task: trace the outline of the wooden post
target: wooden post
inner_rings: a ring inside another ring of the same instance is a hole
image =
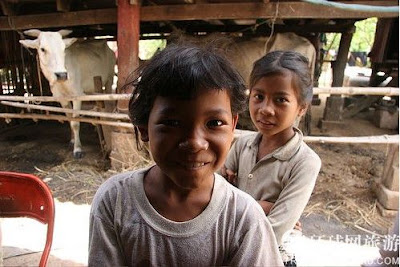
[[[117,93],[131,93],[132,88],[122,88],[130,77],[130,76],[139,66],[139,50],[140,28],[140,0],[117,0],[118,8],[117,12],[118,16],[117,24],[118,26],[117,43],[118,47],[118,57],[117,61],[118,67],[118,72]],[[118,170],[126,168],[133,161],[138,160],[135,154],[139,154],[133,141],[134,139],[133,132],[130,130],[118,128],[114,128],[111,134],[111,154],[110,152],[111,167]],[[118,111],[126,113],[128,112],[128,100],[118,100],[117,107]]]
[[[379,183],[374,187],[378,199],[377,206],[379,210],[383,216],[395,216],[398,214],[399,206],[399,144],[391,144],[386,158],[384,167],[381,179]]]
[[[130,74],[139,66],[139,50],[140,28],[140,3],[136,2],[131,5],[129,0],[118,0],[118,23],[117,21],[118,29],[117,39],[118,51],[118,57],[117,61],[118,67],[118,74],[117,93],[130,93],[130,91],[125,90],[122,88]],[[128,108],[128,100],[119,100],[117,106],[119,111],[127,112]]]
[[[344,74],[348,58],[348,55],[352,38],[353,34],[353,32],[343,32],[341,38],[338,53],[336,60],[333,64],[333,76],[332,87],[339,87],[343,86]]]
[[[346,66],[351,42],[353,34],[353,30],[346,32],[342,33],[339,48],[338,54],[336,60],[332,64],[333,76],[332,87],[342,87],[344,78],[344,73]],[[344,100],[339,94],[334,94],[326,99],[326,105],[324,111],[323,119],[320,121],[319,125],[321,129],[326,130],[332,126],[341,125],[342,117],[343,110]]]

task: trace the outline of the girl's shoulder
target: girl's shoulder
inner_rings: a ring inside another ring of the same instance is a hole
[[[258,132],[246,130],[235,130],[235,135],[234,144],[237,146],[241,146],[248,145],[250,146],[258,140],[260,136],[260,133]]]
[[[307,157],[308,158],[319,161],[320,162],[321,160],[319,156],[306,142],[302,141],[302,143],[300,149],[301,153]]]

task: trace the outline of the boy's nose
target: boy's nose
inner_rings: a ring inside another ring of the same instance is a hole
[[[186,151],[193,152],[197,152],[203,150],[207,150],[209,146],[209,144],[207,140],[202,136],[198,134],[197,134],[189,137],[179,143],[179,148]]]

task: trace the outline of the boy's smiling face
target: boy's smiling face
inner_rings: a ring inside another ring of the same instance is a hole
[[[196,189],[213,179],[213,173],[222,166],[229,150],[237,120],[237,116],[232,116],[230,98],[226,90],[206,90],[202,89],[193,99],[187,100],[158,96],[155,100],[150,115],[147,127],[139,127],[143,141],[149,141],[150,150],[155,161],[163,173],[167,177],[179,188],[186,190]]]

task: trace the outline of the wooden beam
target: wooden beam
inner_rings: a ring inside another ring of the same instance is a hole
[[[98,9],[100,10],[78,11],[74,12],[58,13],[52,13],[36,15],[14,16],[4,17],[0,17],[0,30],[17,30],[35,28],[62,28],[72,26],[88,25],[105,24],[115,24],[117,21],[117,9]]]
[[[232,3],[176,5],[142,6],[140,12],[140,21],[176,21],[199,20],[218,19],[222,20],[229,19],[266,19],[273,18],[278,8],[278,18],[283,19],[324,19],[328,18],[335,19],[359,19],[371,17],[398,17],[399,13],[364,12],[350,11],[315,5],[303,2],[271,2],[267,3]],[[117,8],[101,9],[61,13],[53,13],[34,15],[0,17],[0,30],[7,30],[37,28],[53,28],[86,25],[105,24],[113,24],[117,23]],[[399,1],[391,0],[389,1],[346,1],[342,3],[352,3],[372,5],[391,6],[397,6]]]
[[[208,4],[159,6],[151,6],[143,7],[142,12],[142,21],[178,20],[217,19],[241,19],[264,18],[273,18],[276,13],[276,9],[278,9],[278,18],[284,19],[319,18],[350,18],[387,17],[398,17],[399,13],[360,12],[337,9],[321,6],[314,5],[302,2],[272,2],[268,3],[230,3]],[[385,2],[379,2],[379,5],[398,6],[398,1],[387,1]],[[377,5],[377,1],[360,1],[359,4]],[[348,0],[346,3],[350,3]]]

